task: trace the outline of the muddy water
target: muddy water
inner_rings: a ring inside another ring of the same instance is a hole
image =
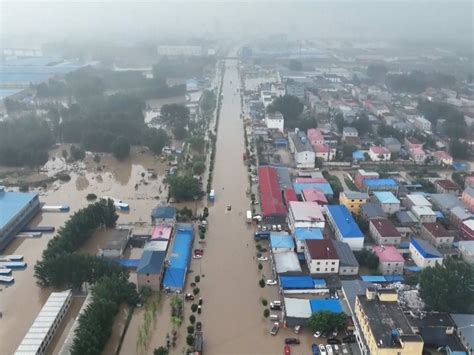
[[[148,153],[142,153],[140,149],[134,148],[130,159],[123,162],[118,162],[113,158],[107,155],[103,155],[99,164],[94,163],[91,156],[86,158],[86,170],[81,170],[71,173],[71,180],[66,183],[56,182],[45,191],[40,190],[40,202],[52,205],[65,204],[71,207],[71,213],[41,213],[32,221],[33,225],[49,225],[59,228],[68,220],[74,211],[87,206],[86,194],[93,193],[99,196],[110,196],[122,199],[130,204],[130,214],[121,214],[118,223],[125,224],[139,222],[149,222],[151,209],[166,198],[166,191],[163,187],[162,181],[164,177],[165,164],[159,162],[157,158]],[[0,354],[12,354],[19,344],[33,322],[52,290],[48,289],[41,289],[37,286],[33,275],[35,264],[52,235],[44,234],[41,238],[35,239],[16,238],[1,254],[22,254],[28,265],[25,270],[14,271],[15,282],[11,287],[0,286],[0,309],[3,313],[3,317],[0,321]],[[158,174],[158,179],[149,179],[145,172],[152,167]],[[75,317],[77,313],[76,309],[72,307],[66,318],[66,322]],[[94,252],[95,243],[91,242],[90,252]],[[100,165],[100,171],[96,168]],[[162,192],[158,192],[161,186]]]

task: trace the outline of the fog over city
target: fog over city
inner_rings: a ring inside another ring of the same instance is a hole
[[[151,40],[161,41],[169,37],[187,39],[194,37],[204,37],[208,39],[227,37],[247,40],[273,34],[284,34],[289,38],[337,38],[371,40],[389,39],[450,41],[473,44],[473,5],[471,1],[371,0],[259,1],[234,1],[230,0],[212,1],[68,1],[19,1],[1,0],[1,30],[4,43],[10,43],[12,38],[25,41],[75,39],[87,40],[114,39],[118,41]]]

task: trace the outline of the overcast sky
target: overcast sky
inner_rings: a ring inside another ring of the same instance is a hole
[[[218,1],[156,1],[152,2],[138,1],[71,1],[67,0],[45,1],[22,1],[0,0],[1,28],[2,38],[6,43],[21,36],[31,39],[115,39],[127,41],[137,39],[162,39],[169,36],[187,37],[194,36],[219,37],[232,35],[241,38],[278,33],[284,33],[290,37],[330,37],[364,39],[437,39],[459,40],[473,44],[473,1],[447,0],[442,1],[402,0],[343,0],[245,1],[222,0]]]

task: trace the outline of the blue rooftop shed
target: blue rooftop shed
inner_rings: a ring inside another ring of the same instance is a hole
[[[341,304],[339,300],[337,299],[328,299],[330,300],[322,299],[312,299],[314,300],[310,300],[310,304],[312,312],[313,313],[328,311],[334,313],[339,313],[343,312]]]
[[[271,233],[270,238],[270,244],[273,252],[279,252],[290,251],[294,250],[295,246],[293,238],[289,235],[287,234],[283,234]]]
[[[334,193],[331,186],[328,182],[322,182],[320,183],[295,183],[294,182],[293,187],[297,195],[301,195],[303,189],[318,189],[323,192],[327,199],[332,199],[334,195]]]
[[[364,152],[359,150],[357,150],[352,153],[353,160],[358,161],[364,161],[365,159]]]
[[[297,252],[300,253],[304,252],[305,239],[306,240],[319,240],[323,239],[323,234],[321,229],[319,228],[295,228],[294,235],[295,241],[296,239],[296,244]]]
[[[325,207],[326,209],[327,219],[336,236],[339,240],[348,244],[352,250],[361,250],[363,247],[364,235],[348,209],[345,205],[329,205]]]
[[[184,286],[190,259],[193,240],[193,228],[191,224],[182,223],[177,225],[173,246],[167,269],[166,269],[163,282],[164,287],[174,291],[181,291]]]
[[[311,276],[280,276],[280,284],[282,288],[287,290],[292,289],[313,289],[314,287],[314,282]]]

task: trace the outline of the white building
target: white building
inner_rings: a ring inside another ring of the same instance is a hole
[[[308,141],[304,133],[297,130],[296,132],[292,132],[288,134],[289,142],[289,148],[291,153],[293,153],[295,162],[297,168],[305,168],[314,169],[315,165],[315,153],[311,145]]]
[[[437,218],[436,214],[430,207],[426,206],[414,206],[410,209],[419,222],[420,223],[432,223],[436,222],[436,218]]]
[[[403,205],[409,209],[413,207],[414,206],[421,206],[432,207],[432,205],[423,195],[419,194],[407,194],[403,202]]]
[[[388,191],[376,191],[375,190],[374,195],[375,202],[379,204],[384,212],[390,215],[395,213],[399,211],[400,209],[400,201],[392,192]]]
[[[339,259],[336,251],[330,239],[325,239],[321,240],[306,240],[306,246],[304,251],[307,264],[309,270],[311,274],[337,274],[339,271]]]
[[[410,255],[413,260],[419,268],[433,267],[437,264],[442,264],[443,260],[442,256],[436,248],[429,243],[421,239],[417,238],[412,238],[411,242],[409,247]]]
[[[464,241],[459,241],[458,247],[460,252],[461,252],[462,259],[468,263],[473,264],[474,264],[474,240],[468,240]]]
[[[281,132],[282,134],[284,131],[284,119],[283,115],[279,112],[278,111],[274,113],[267,113],[265,116],[265,123],[268,129],[275,129]]]
[[[273,92],[266,90],[262,90],[260,93],[260,100],[263,104],[265,108],[267,107],[273,102],[275,94]]]
[[[413,119],[413,124],[415,127],[416,128],[421,131],[431,131],[431,122],[422,116],[414,116]]]
[[[391,152],[386,148],[381,146],[371,146],[368,153],[371,160],[374,161],[386,161],[390,160],[391,156]]]
[[[356,128],[352,127],[344,127],[343,130],[342,135],[342,139],[344,140],[348,138],[357,138],[358,136],[358,132]]]
[[[289,203],[288,222],[290,230],[294,232],[296,228],[315,228],[324,229],[325,225],[325,219],[321,207],[318,203],[314,202],[310,202],[290,201]]]
[[[330,161],[334,159],[336,155],[336,148],[331,147],[327,144],[313,144],[313,149],[315,153],[316,158],[319,158],[324,161]]]

